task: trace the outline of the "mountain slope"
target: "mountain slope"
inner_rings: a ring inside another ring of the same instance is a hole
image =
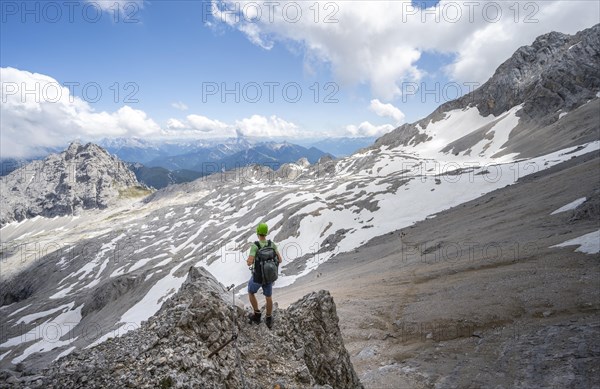
[[[152,188],[159,189],[169,186],[169,185],[183,183],[192,181],[202,176],[202,173],[189,170],[180,170],[170,171],[167,169],[159,167],[147,167],[139,163],[128,163],[129,168],[134,172],[138,181]]]
[[[433,140],[441,131],[430,131],[430,127],[445,121],[450,116],[469,116],[464,123],[458,120],[453,123],[457,128],[447,126],[445,132],[458,132],[458,134],[447,134],[451,141],[440,145],[439,151],[473,157],[478,144],[483,147],[494,142],[498,143],[493,153],[483,153],[488,156],[499,157],[515,153],[522,157],[536,157],[562,148],[597,140],[599,116],[596,104],[588,105],[591,100],[596,100],[600,89],[600,24],[571,36],[555,32],[539,36],[532,45],[519,48],[510,59],[503,63],[489,80],[476,90],[460,98],[441,105],[432,114],[416,123],[406,124],[378,139],[374,147],[386,146],[390,148],[413,145]],[[499,139],[497,131],[490,127],[496,120],[502,121],[505,114],[518,107],[514,114],[519,118],[518,125],[512,127]]]
[[[278,301],[282,308],[309,291],[327,288],[335,299],[346,346],[363,384],[369,388],[392,387],[428,388],[447,387],[592,387],[600,385],[598,364],[600,327],[597,318],[600,307],[600,253],[589,253],[577,244],[561,247],[555,246],[595,232],[600,235],[600,153],[595,151],[522,178],[516,183],[436,214],[427,219],[382,236],[375,237],[353,251],[341,253],[290,286],[276,291]]]
[[[305,158],[312,164],[318,162],[320,158],[328,155],[315,147],[307,148],[286,142],[281,143],[271,142],[259,144],[246,150],[241,151],[227,157],[223,158],[216,163],[226,170],[230,170],[254,164],[258,164],[268,166],[276,170],[281,165],[287,163],[295,162],[301,158]]]
[[[75,214],[83,209],[105,208],[120,198],[129,196],[139,189],[143,193],[148,193],[139,183],[134,175],[123,162],[108,154],[105,150],[91,143],[84,145],[74,142],[61,154],[53,154],[41,161],[34,161],[0,178],[0,200],[3,205],[0,211],[0,226],[15,220],[19,221],[36,216],[52,217]]]

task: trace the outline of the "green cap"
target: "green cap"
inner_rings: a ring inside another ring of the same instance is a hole
[[[268,227],[266,223],[261,223],[257,226],[256,231],[257,234],[262,236],[266,236],[268,232]]]

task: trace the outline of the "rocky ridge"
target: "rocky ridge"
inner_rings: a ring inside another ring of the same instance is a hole
[[[28,384],[31,388],[100,387],[173,388],[271,388],[278,384],[283,388],[362,388],[342,340],[334,301],[326,290],[310,293],[286,309],[274,311],[275,325],[271,331],[263,324],[248,324],[245,310],[233,304],[229,292],[203,268],[190,267],[187,278],[179,291],[164,303],[158,312],[137,329],[93,347],[81,350],[59,359],[41,372],[29,372],[21,376],[3,371],[9,378],[1,388]],[[224,345],[236,333],[238,351],[233,342]]]

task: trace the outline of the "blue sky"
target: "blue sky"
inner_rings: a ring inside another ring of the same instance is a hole
[[[459,89],[451,87],[444,96],[443,88],[451,83],[467,93],[465,82],[483,83],[518,46],[531,43],[540,33],[556,30],[571,33],[599,22],[594,16],[580,17],[578,22],[565,23],[565,2],[555,2],[556,8],[541,6],[535,14],[538,23],[513,22],[514,16],[507,14],[493,22],[476,12],[474,20],[467,20],[466,8],[459,22],[450,19],[450,7],[441,13],[444,2],[428,1],[425,6],[442,14],[441,20],[423,19],[422,10],[400,2],[320,2],[318,20],[309,3],[296,2],[304,11],[298,23],[282,18],[281,6],[276,9],[274,23],[267,21],[268,7],[257,1],[263,16],[260,21],[241,18],[239,23],[230,23],[214,16],[209,1],[121,1],[97,2],[83,1],[75,5],[72,22],[65,2],[14,2],[2,0],[2,19],[0,27],[0,67],[13,68],[22,73],[3,72],[3,83],[30,78],[32,72],[47,76],[61,84],[78,83],[72,90],[87,106],[77,106],[75,116],[52,124],[53,128],[69,121],[68,130],[55,129],[53,133],[68,138],[81,133],[82,137],[109,136],[152,136],[168,130],[170,135],[213,136],[241,126],[248,135],[302,137],[379,135],[404,122],[411,122],[426,116],[441,103],[456,95]],[[11,138],[26,132],[47,131],[48,121],[57,117],[57,113],[39,119],[39,125],[20,126],[15,110],[24,108],[16,104],[4,106],[3,114],[15,116],[3,121],[3,143],[23,143]],[[201,96],[208,83],[233,89],[238,82],[253,99],[258,83],[263,96],[256,102],[245,101],[242,92],[238,103],[230,93],[223,102],[220,94]],[[303,97],[297,102],[285,101],[282,85],[290,85],[292,93],[299,87]],[[595,2],[579,2],[566,10],[582,16],[581,10],[596,11]],[[419,85],[438,92],[423,96],[406,92],[405,87]],[[250,12],[249,2],[226,1],[218,6],[240,7]],[[103,133],[100,112],[111,117],[110,131]],[[263,83],[276,83],[272,103],[268,98],[269,87]],[[95,101],[95,84],[100,87],[103,96]],[[81,86],[94,83],[84,95]],[[323,23],[329,13],[335,23]],[[491,40],[489,47],[478,42],[483,39]],[[90,22],[100,9],[99,21]],[[56,112],[71,111],[68,105]],[[324,102],[329,93],[334,102]],[[87,129],[85,121],[96,121]],[[320,93],[315,103],[315,86]],[[146,124],[154,130],[139,129]],[[524,20],[525,7],[518,17]],[[115,102],[115,86],[120,91]]]

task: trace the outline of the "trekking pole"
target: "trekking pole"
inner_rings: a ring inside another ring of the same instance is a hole
[[[231,340],[233,344],[236,351],[236,359],[240,373],[242,384],[242,389],[247,387],[241,363],[241,359],[240,355],[241,353],[237,345],[237,340],[238,336],[236,314],[235,316],[236,311],[235,306],[235,285],[233,284],[226,290],[232,290],[232,324],[233,324],[232,328],[233,334]]]

